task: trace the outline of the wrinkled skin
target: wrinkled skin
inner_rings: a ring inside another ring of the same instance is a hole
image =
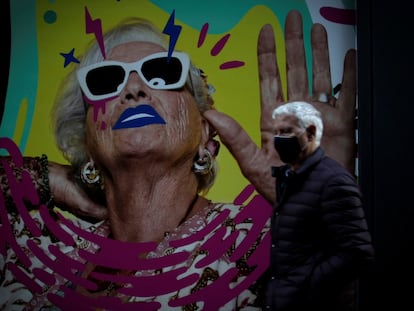
[[[322,113],[324,124],[324,132],[321,144],[327,154],[345,166],[349,171],[354,172],[355,166],[354,162],[356,153],[354,119],[355,115],[356,89],[356,51],[352,49],[348,51],[345,57],[341,90],[338,98],[331,97],[328,104],[313,99],[312,94],[325,93],[331,93],[332,88],[327,37],[325,28],[319,24],[314,24],[311,31],[311,40],[313,63],[313,88],[309,91],[303,39],[303,29],[301,15],[296,11],[291,11],[287,16],[285,28],[286,54],[288,93],[286,97],[283,93],[277,60],[273,30],[270,25],[264,25],[260,32],[257,49],[261,98],[261,147],[257,146],[241,126],[229,116],[215,110],[206,111],[204,116],[216,129],[222,141],[237,161],[243,174],[255,187],[257,191],[273,204],[275,200],[274,179],[271,175],[271,166],[282,164],[273,146],[273,140],[274,132],[271,115],[274,108],[288,101],[300,100],[310,102]]]
[[[288,101],[299,100],[308,101],[321,111],[324,123],[324,133],[321,144],[327,154],[341,163],[350,171],[354,173],[356,152],[354,124],[356,96],[356,52],[353,48],[347,52],[344,60],[342,84],[338,98],[331,97],[328,103],[318,102],[311,94],[326,93],[331,93],[332,88],[327,37],[325,28],[319,24],[313,25],[311,32],[311,40],[313,64],[313,80],[312,91],[308,86],[308,79],[303,38],[303,28],[301,14],[296,11],[291,11],[286,18],[285,33],[288,94],[283,94],[278,65],[276,61],[276,53],[273,29],[270,25],[264,25],[259,34],[257,54],[259,70],[261,115],[260,127],[261,131],[261,146],[257,146],[238,122],[229,116],[216,110],[205,111],[204,116],[216,130],[222,142],[236,159],[243,174],[255,187],[258,192],[272,204],[275,200],[274,179],[271,175],[271,167],[282,164],[273,145],[274,132],[271,115],[274,108]],[[69,167],[51,163],[50,176],[51,189],[54,195],[57,205],[64,206],[78,216],[86,215],[101,219],[107,216],[106,209],[89,200],[79,187],[70,181],[64,172],[69,172]]]

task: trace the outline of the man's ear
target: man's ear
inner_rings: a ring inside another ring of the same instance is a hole
[[[312,140],[316,135],[316,126],[312,125],[311,125],[306,128],[306,129],[308,140]]]

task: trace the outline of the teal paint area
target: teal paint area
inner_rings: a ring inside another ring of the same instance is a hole
[[[36,26],[36,1],[28,0],[10,1],[11,33],[11,51],[8,86],[4,110],[4,118],[0,125],[0,137],[13,137],[16,131],[16,127],[20,106],[23,101],[27,101],[27,110],[26,119],[19,126],[23,126],[21,138],[17,143],[20,149],[24,153],[30,132],[34,114],[38,84],[38,52]],[[229,32],[254,6],[265,6],[274,12],[283,28],[287,13],[293,8],[301,12],[305,29],[310,29],[312,21],[305,1],[301,0],[280,1],[270,0],[255,1],[251,0],[242,1],[238,0],[215,0],[194,2],[189,0],[174,1],[168,0],[153,0],[152,3],[170,14],[175,10],[175,19],[199,31],[205,23],[209,23],[209,34],[221,34]],[[46,23],[53,24],[57,17],[54,11],[46,11],[43,17]],[[309,31],[304,31],[305,47],[308,52],[310,47]],[[308,58],[307,62],[312,63]]]
[[[229,0],[225,1],[221,0],[199,1],[185,0],[178,1],[163,0],[152,0],[151,2],[167,12],[171,13],[175,9],[175,18],[195,29],[199,31],[204,23],[209,23],[209,34],[220,34],[228,31],[234,27],[243,17],[248,12],[255,6],[267,6],[277,16],[283,28],[286,15],[293,8],[301,12],[305,29],[309,27],[312,23],[307,6],[305,1],[301,0],[280,1],[270,0],[264,0],[260,1],[252,0],[243,1],[237,0]]]
[[[38,76],[38,54],[36,30],[35,7],[35,1],[29,0],[20,0],[18,1],[10,1],[11,39],[11,50],[9,76],[6,99],[4,110],[4,117],[0,127],[0,137],[6,137],[13,138],[15,131],[19,110],[23,100],[27,100],[27,113],[20,142],[16,142],[23,153],[28,139],[33,117],[36,100]]]

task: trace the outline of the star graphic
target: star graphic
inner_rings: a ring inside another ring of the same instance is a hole
[[[68,66],[71,62],[80,63],[80,61],[74,56],[74,52],[75,48],[74,48],[68,53],[64,53],[62,52],[59,54],[65,58],[64,67]]]

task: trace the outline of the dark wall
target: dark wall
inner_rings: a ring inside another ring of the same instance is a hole
[[[411,71],[413,63],[414,14],[407,6],[408,1],[398,0],[388,1],[361,0],[357,2],[358,28],[358,73],[359,163],[360,185],[365,197],[367,215],[373,238],[377,256],[376,262],[369,274],[360,281],[360,310],[414,310],[414,251],[414,194],[413,169],[414,119],[413,86],[414,78]]]

